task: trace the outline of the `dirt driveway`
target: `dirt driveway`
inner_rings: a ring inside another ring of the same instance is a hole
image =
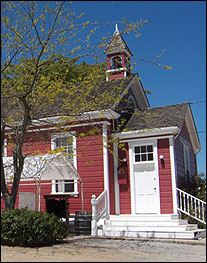
[[[13,247],[1,246],[1,261],[4,262],[206,262],[206,240],[199,241],[186,241],[178,240],[177,243],[167,240],[161,240],[131,239],[117,239],[97,238],[93,238],[89,236],[76,236],[72,237],[68,237],[64,243],[47,247],[35,248]]]

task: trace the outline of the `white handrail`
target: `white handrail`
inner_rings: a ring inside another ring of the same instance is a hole
[[[179,211],[193,218],[202,223],[206,224],[206,202],[178,188],[176,188],[178,195],[178,211]]]
[[[91,234],[92,236],[96,236],[97,234],[97,222],[103,217],[104,213],[107,218],[108,216],[108,197],[107,192],[105,189],[96,199],[96,196],[94,195],[92,195],[91,203],[92,205],[92,213],[91,230]]]

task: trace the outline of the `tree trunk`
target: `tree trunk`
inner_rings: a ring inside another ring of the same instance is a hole
[[[4,198],[5,206],[5,210],[11,210],[15,208],[15,205],[14,198],[11,197],[13,196],[8,195]]]

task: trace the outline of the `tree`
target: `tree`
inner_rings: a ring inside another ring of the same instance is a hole
[[[100,62],[100,53],[106,46],[109,36],[102,38],[98,43],[92,44],[91,39],[94,33],[104,24],[102,23],[88,21],[84,22],[79,22],[81,17],[85,14],[77,15],[72,10],[70,2],[66,1],[51,2],[47,1],[42,1],[38,2],[32,1],[3,1],[1,4],[2,16],[1,14],[2,26],[1,49],[2,63],[1,78],[2,84],[1,103],[2,107],[1,124],[1,189],[7,210],[14,208],[22,171],[24,166],[24,161],[27,156],[23,149],[24,143],[28,128],[32,125],[34,120],[48,116],[48,112],[61,116],[66,111],[70,121],[88,111],[99,110],[103,110],[110,100],[115,100],[119,99],[119,91],[122,87],[115,86],[113,90],[100,93],[95,84],[101,81],[105,65],[103,61],[97,65],[77,64],[80,59],[89,56]],[[10,194],[6,184],[3,162],[4,146],[4,139],[8,130],[13,141],[13,160],[14,174],[11,192]],[[125,18],[119,23],[123,26],[122,34],[132,32],[136,32],[148,21],[128,22]],[[157,65],[158,56],[153,63]],[[58,98],[62,98],[60,107],[60,102]],[[49,105],[57,106],[49,108]]]

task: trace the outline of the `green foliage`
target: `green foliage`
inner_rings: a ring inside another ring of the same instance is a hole
[[[196,197],[206,202],[206,178],[204,174],[202,172],[201,174],[197,174],[195,175],[187,181],[183,190]]]
[[[28,209],[20,209],[16,208],[12,210],[4,211],[1,215],[1,244],[5,245],[28,246],[32,247],[34,246],[38,246],[54,244],[57,240],[61,240],[66,237],[66,228],[65,223],[59,220],[55,215],[41,212],[26,210]]]
[[[201,174],[197,174],[192,177],[185,186],[183,190],[196,197],[206,202],[206,178],[204,174],[202,172]],[[201,228],[206,228],[206,225],[186,215],[183,215],[183,218],[189,220],[187,221],[191,224],[198,224],[198,227]]]

